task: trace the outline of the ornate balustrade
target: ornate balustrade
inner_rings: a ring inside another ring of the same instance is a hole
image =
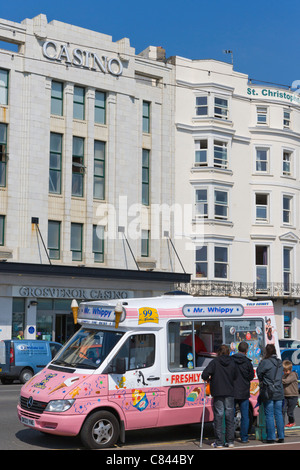
[[[291,283],[287,285],[286,283],[251,283],[223,281],[198,281],[196,280],[189,283],[184,283],[176,284],[175,288],[194,296],[220,296],[239,297],[252,299],[267,298],[271,300],[279,299],[294,300],[300,300],[300,284]]]

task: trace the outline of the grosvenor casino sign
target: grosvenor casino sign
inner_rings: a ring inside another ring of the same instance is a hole
[[[98,71],[116,76],[122,75],[123,71],[123,65],[120,59],[117,57],[110,58],[104,55],[100,57],[94,52],[84,49],[78,47],[73,49],[67,44],[60,44],[51,40],[49,41],[45,41],[42,48],[44,57],[54,62],[63,63],[70,66]]]

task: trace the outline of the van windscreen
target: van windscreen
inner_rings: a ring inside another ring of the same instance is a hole
[[[97,369],[124,334],[117,331],[102,330],[98,330],[86,328],[82,328],[73,336],[67,344],[56,357],[52,364],[68,366],[79,368]]]

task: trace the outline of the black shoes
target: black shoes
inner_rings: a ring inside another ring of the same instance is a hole
[[[268,444],[273,444],[277,442],[274,440],[264,440],[263,443]],[[279,439],[278,438],[277,443],[284,443],[284,439]]]

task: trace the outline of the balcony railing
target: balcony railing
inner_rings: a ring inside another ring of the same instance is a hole
[[[222,296],[237,297],[253,299],[257,299],[261,298],[273,300],[275,299],[300,300],[300,284],[290,283],[255,283],[211,281],[192,281],[189,283],[181,283],[176,285],[176,290],[180,290],[194,296]]]

